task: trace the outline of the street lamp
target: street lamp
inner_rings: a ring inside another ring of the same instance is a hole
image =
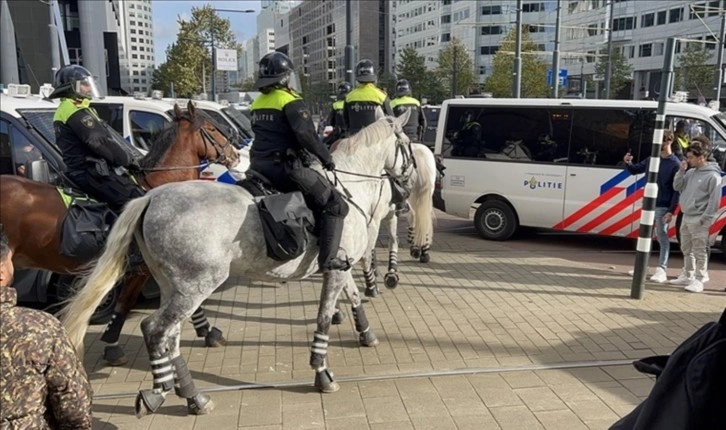
[[[212,18],[213,20],[214,15],[210,15],[210,34],[211,38],[212,58],[211,82],[212,100],[217,102],[216,81],[216,52],[214,35],[213,24]],[[213,12],[219,12],[242,13],[254,13],[256,10],[249,9],[245,10],[227,9],[212,9]]]

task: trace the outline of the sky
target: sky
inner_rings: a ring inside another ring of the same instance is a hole
[[[178,29],[177,18],[190,19],[192,7],[202,7],[206,4],[210,4],[217,9],[228,9],[239,10],[254,9],[255,13],[218,12],[219,17],[230,19],[231,27],[239,43],[253,37],[256,33],[256,17],[261,8],[260,0],[238,0],[234,1],[216,0],[199,1],[195,0],[178,1],[172,0],[152,0],[152,10],[154,30],[154,43],[155,59],[157,66],[166,60],[166,47],[175,41]]]

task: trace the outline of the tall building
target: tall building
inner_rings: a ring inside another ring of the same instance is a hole
[[[244,57],[244,73],[242,77],[242,80],[252,79],[256,78],[257,70],[257,65],[259,61],[259,47],[257,37],[254,37],[247,40],[245,44]]]
[[[123,11],[122,33],[125,40],[125,59],[128,69],[128,73],[125,78],[127,82],[126,88],[130,91],[148,93],[152,83],[152,76],[155,64],[153,40],[152,0],[126,0],[118,3]]]
[[[288,29],[284,27],[284,22],[289,19],[289,12],[302,1],[298,0],[267,0],[262,2],[262,8],[260,12],[257,16],[257,36],[259,57],[276,50],[279,45],[276,32],[277,27],[285,33],[283,37],[286,44],[289,44],[289,34]]]

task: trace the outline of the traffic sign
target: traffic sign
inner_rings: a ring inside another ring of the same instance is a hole
[[[567,85],[567,81],[568,73],[567,69],[560,69],[558,75],[559,86],[563,87]],[[552,69],[548,69],[547,74],[547,84],[551,86],[552,84],[553,86],[552,79]]]

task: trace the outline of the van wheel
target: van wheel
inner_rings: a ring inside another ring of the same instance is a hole
[[[482,203],[477,210],[474,217],[474,223],[477,230],[484,239],[490,240],[501,241],[508,240],[514,233],[519,225],[513,209],[505,202],[498,200],[489,200]]]
[[[90,324],[99,325],[108,323],[111,319],[117,302],[119,297],[120,288],[116,286],[105,296],[93,314],[90,319]],[[56,284],[56,297],[58,302],[62,302],[72,298],[75,293],[73,286],[76,277],[69,275],[63,275],[58,277]]]

